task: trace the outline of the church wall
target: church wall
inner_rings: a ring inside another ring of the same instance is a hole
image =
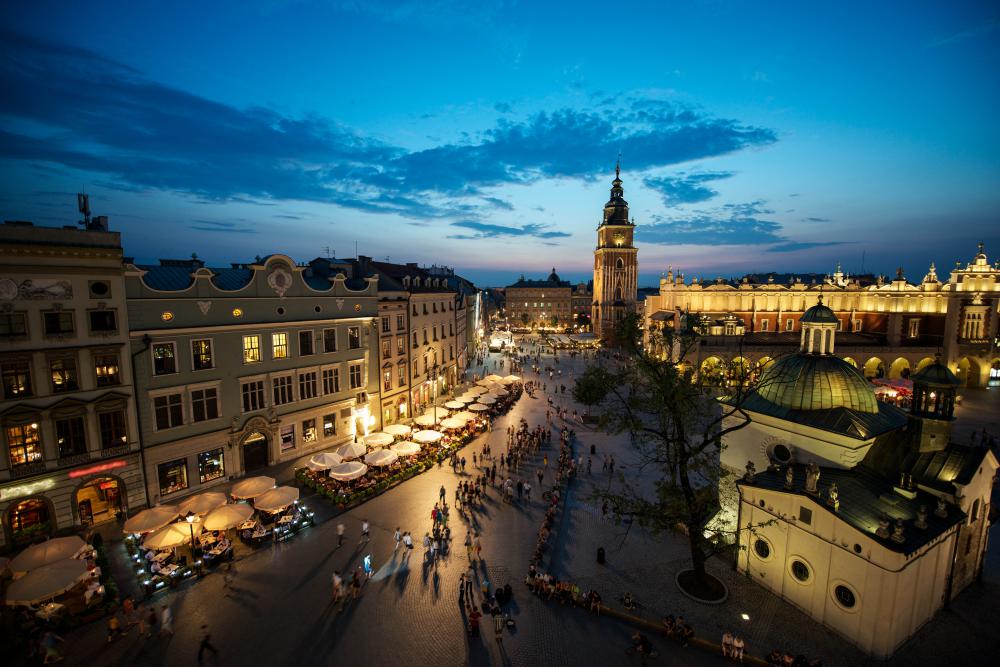
[[[989,514],[993,479],[997,470],[997,462],[993,454],[988,454],[968,485],[960,488],[959,506],[968,516],[959,531],[952,595],[954,597],[977,578],[988,542]]]
[[[861,441],[837,435],[833,433],[794,424],[751,412],[751,425],[725,435],[722,456],[722,464],[742,474],[748,460],[752,460],[759,472],[768,466],[768,454],[777,444],[783,444],[792,452],[793,462],[804,463],[814,460],[818,465],[850,468],[862,460],[875,440]],[[728,417],[724,424],[724,428],[739,421],[739,417]],[[788,426],[794,427],[796,431],[788,430]]]

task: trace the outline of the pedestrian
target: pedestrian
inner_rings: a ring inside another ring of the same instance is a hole
[[[479,534],[477,532],[474,537],[473,542],[473,549],[475,558],[480,561],[482,560],[481,557],[482,546]]]
[[[394,534],[394,552],[397,550],[400,544],[402,536],[401,534],[400,527],[397,527]]]
[[[232,589],[232,585],[236,572],[235,566],[231,563],[227,563],[223,579],[223,588],[227,591],[226,595],[228,595],[230,590]]]
[[[406,547],[408,551],[413,549],[413,545],[412,536],[408,530],[403,536],[403,542]]]
[[[465,583],[466,579],[466,575],[464,572],[460,575],[459,590],[459,595],[460,605],[464,606],[465,602],[465,595],[466,587]]]
[[[121,626],[117,612],[110,615],[107,624],[108,631],[107,638],[107,643],[111,643],[115,639],[119,637],[121,633]]]
[[[164,635],[172,637],[174,633],[172,625],[173,619],[171,610],[165,603],[161,608],[161,619],[160,636]]]
[[[524,490],[525,498],[526,502],[530,503],[531,499],[531,490],[532,488],[529,481],[524,483]]]
[[[721,644],[723,657],[729,658],[733,656],[733,635],[727,630],[723,635]]]
[[[126,596],[123,602],[122,606],[125,624],[125,631],[127,631],[131,626],[135,624],[135,606],[131,596]]]
[[[439,497],[441,502],[445,502],[444,501],[446,497],[446,491],[444,485],[442,484],[439,491]]]
[[[138,633],[140,637],[149,637],[149,630],[147,624],[147,612],[144,606],[140,604],[136,611],[137,611],[137,618],[136,622],[138,627]],[[154,615],[154,622],[155,620],[155,613]]]
[[[156,625],[158,617],[155,606],[151,605],[146,612],[146,623],[148,627],[147,630],[146,637],[150,638]]]
[[[354,572],[352,579],[351,584],[353,599],[357,600],[361,594],[361,587],[360,568]]]
[[[731,658],[732,657],[738,662],[743,662],[745,646],[745,643],[741,636],[737,635],[733,638]]]
[[[335,604],[341,600],[343,596],[343,580],[339,571],[335,570],[333,573],[331,580],[332,588],[331,594],[333,603]]]
[[[59,647],[65,640],[50,629],[42,636],[41,643],[41,647],[44,652],[43,664],[49,664],[61,661],[64,659]]]
[[[466,596],[471,606],[473,602],[474,570],[471,561],[467,570],[465,578]]]
[[[613,474],[615,465],[615,461],[613,455],[611,455],[609,461],[609,471],[612,475]]]
[[[370,534],[369,536],[370,526],[368,520],[364,519],[362,523],[362,527],[361,532],[362,537],[361,542],[370,542]]]
[[[206,652],[210,652],[213,658],[213,662],[217,662],[218,658],[218,651],[211,643],[207,625],[202,625],[201,628],[203,635],[199,646],[198,657],[198,664],[203,665],[204,656]]]
[[[472,557],[472,540],[470,531],[467,531],[465,539],[464,544],[467,550],[467,557],[471,563]]]
[[[425,533],[425,537],[423,539],[423,546],[425,550],[425,560],[430,558],[432,556],[431,551],[431,539],[429,533]]]
[[[337,524],[336,531],[337,529],[338,545],[337,543],[338,548],[343,545],[345,530],[345,525],[341,522]]]

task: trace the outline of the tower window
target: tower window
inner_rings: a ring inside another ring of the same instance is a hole
[[[623,259],[619,257],[619,258],[616,259],[615,268],[621,270],[619,269],[624,269],[624,263]]]

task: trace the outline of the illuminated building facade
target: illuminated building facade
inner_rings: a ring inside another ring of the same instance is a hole
[[[145,505],[131,367],[120,234],[108,231],[106,217],[88,219],[84,229],[37,227],[25,222],[0,224],[0,370],[3,379],[0,400],[0,547],[18,547],[44,535],[115,519],[119,513]]]

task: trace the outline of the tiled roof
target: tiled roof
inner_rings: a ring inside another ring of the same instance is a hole
[[[862,440],[866,440],[884,433],[900,428],[906,424],[907,418],[903,411],[889,404],[879,402],[875,413],[861,412],[844,407],[821,409],[795,409],[778,405],[756,394],[752,394],[743,401],[742,406],[746,410],[796,423]]]
[[[211,281],[220,289],[230,291],[235,291],[247,286],[250,282],[253,275],[253,271],[249,269],[239,268],[212,268],[214,275]]]
[[[163,291],[178,291],[186,289],[193,284],[192,269],[185,267],[150,265],[138,265],[138,267],[146,272],[142,278],[146,285],[153,289]]]

